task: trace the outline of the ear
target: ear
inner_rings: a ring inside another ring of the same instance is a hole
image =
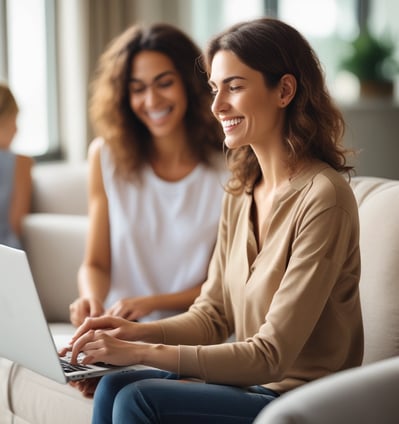
[[[292,100],[296,94],[297,84],[296,78],[291,74],[286,74],[281,77],[279,84],[279,96],[280,94],[279,103],[280,107],[285,108]]]

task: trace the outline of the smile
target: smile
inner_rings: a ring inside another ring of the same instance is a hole
[[[224,130],[228,130],[240,124],[243,120],[243,118],[231,118],[233,119],[222,120],[221,123],[223,127]]]
[[[147,113],[148,117],[152,120],[159,120],[163,118],[169,114],[172,110],[172,107],[169,107],[162,110],[154,111],[148,111]]]

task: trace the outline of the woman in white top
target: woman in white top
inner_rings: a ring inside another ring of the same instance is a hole
[[[105,313],[133,320],[152,320],[171,315],[188,308],[199,293],[201,284],[205,279],[208,265],[215,242],[224,183],[228,175],[222,154],[223,138],[220,129],[210,110],[211,99],[206,75],[200,72],[197,61],[201,53],[192,40],[175,27],[163,24],[156,24],[148,27],[132,26],[113,41],[101,57],[93,87],[90,112],[94,128],[98,135],[89,148],[89,214],[90,222],[85,256],[78,274],[79,298],[70,305],[70,318],[73,325],[80,325],[87,316],[98,316]]]

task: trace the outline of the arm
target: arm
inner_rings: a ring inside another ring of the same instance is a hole
[[[83,352],[85,356],[81,363],[86,364],[100,362],[104,362],[116,365],[143,364],[150,366],[169,370],[173,372],[178,372],[179,347],[175,346],[170,346],[158,344],[163,336],[158,322],[146,323],[135,323],[118,317],[104,316],[97,318],[89,318],[79,327],[71,341],[72,347],[63,348],[59,353],[63,357],[69,349],[72,353],[71,362],[76,364],[78,353]],[[140,340],[148,343],[132,342],[127,340]]]
[[[358,276],[358,261],[356,207],[354,202],[349,214],[340,206],[313,206],[306,203],[296,219],[287,218],[288,229],[282,229],[292,236],[287,237],[287,252],[291,256],[287,265],[285,252],[273,263],[274,249],[265,250],[252,275],[247,275],[238,259],[245,255],[241,249],[247,249],[245,232],[234,233],[235,219],[225,211],[219,236],[225,241],[227,237],[243,237],[243,242],[223,246],[219,238],[209,273],[210,277],[203,287],[201,295],[187,313],[149,324],[125,323],[109,316],[90,321],[77,333],[78,339],[73,348],[76,354],[80,349],[89,354],[88,361],[102,360],[132,362],[155,366],[173,371],[177,357],[179,374],[199,378],[212,383],[239,385],[265,384],[280,381],[276,390],[284,390],[347,366],[355,365],[361,350],[359,319],[360,310],[357,292]],[[235,343],[221,343],[231,322],[231,315],[236,315],[236,330],[241,335]],[[138,344],[136,339],[154,344]],[[341,341],[338,346],[335,342],[338,333]],[[249,287],[247,295],[242,291],[242,287]],[[222,230],[227,224],[232,232]],[[230,307],[234,307],[237,313],[230,313]],[[228,305],[232,297],[236,304]],[[220,294],[225,285],[226,295]],[[316,192],[315,197],[318,202],[320,195]],[[236,210],[244,209],[238,203]],[[239,307],[243,303],[252,307]],[[223,282],[228,274],[230,281]],[[233,251],[229,248],[233,245],[237,248]],[[113,337],[124,340],[114,341]]]
[[[156,310],[187,310],[199,294],[201,289],[202,283],[183,291],[165,294],[158,294],[150,296],[136,297],[122,299],[115,303],[112,307],[107,310],[108,314],[125,318],[129,320],[137,320],[147,315]]]
[[[16,155],[16,161],[14,187],[10,212],[10,220],[11,226],[15,233],[19,236],[21,235],[22,220],[27,213],[29,213],[31,205],[32,185],[31,169],[34,161],[29,157],[20,155]]]
[[[89,227],[84,260],[78,272],[78,285],[80,297],[70,305],[70,312],[71,322],[76,326],[80,325],[87,316],[97,316],[103,314],[103,303],[108,293],[110,285],[110,243],[108,209],[108,204],[102,177],[100,157],[101,143],[95,140],[91,145],[89,151]]]

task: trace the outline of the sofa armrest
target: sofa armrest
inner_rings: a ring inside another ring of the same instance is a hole
[[[78,296],[77,283],[77,271],[83,259],[88,223],[88,217],[84,215],[38,214],[29,214],[24,220],[22,238],[24,247],[26,251],[32,272],[47,320],[51,322],[69,322],[69,304]]]
[[[395,357],[367,365],[339,372],[304,385],[289,392],[274,400],[262,410],[255,420],[253,424],[339,424],[352,423],[373,424],[378,423],[397,424],[399,415],[399,404],[397,400],[397,394],[399,390],[399,358]]]

